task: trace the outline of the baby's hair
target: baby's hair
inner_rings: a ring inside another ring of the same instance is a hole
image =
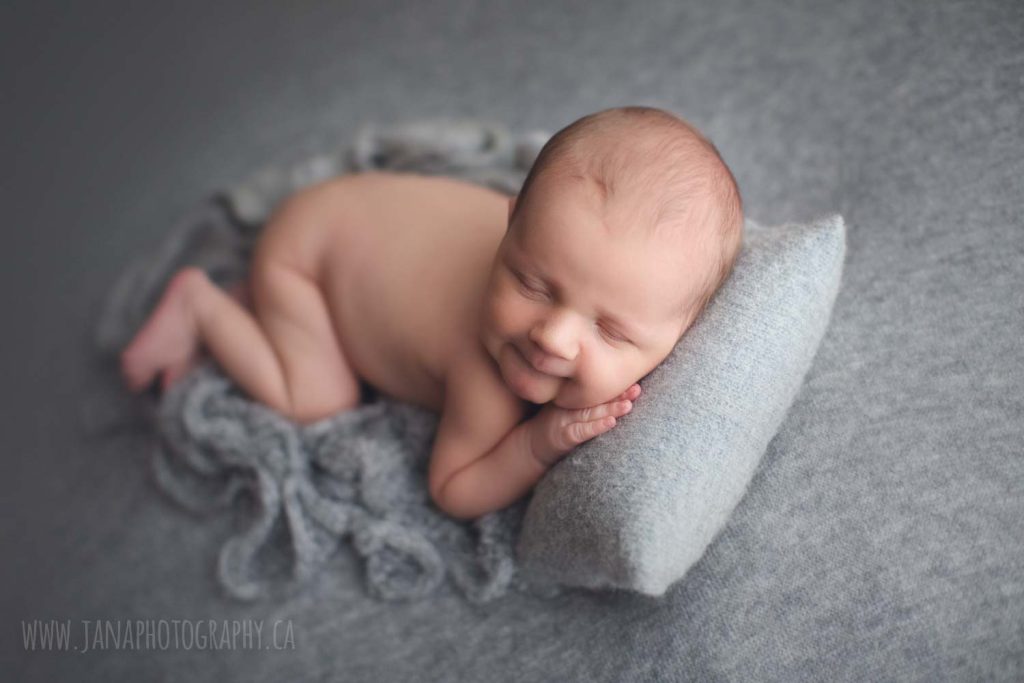
[[[731,273],[742,240],[743,218],[742,197],[734,177],[715,146],[694,127],[679,117],[662,109],[640,106],[628,106],[603,110],[583,117],[558,131],[542,148],[523,183],[510,220],[514,220],[526,202],[531,187],[541,175],[591,182],[603,200],[624,189],[652,199],[647,214],[641,213],[636,224],[644,226],[653,234],[679,234],[681,225],[696,225],[710,229],[708,238],[717,240],[719,246],[716,267],[711,268],[696,301],[683,303],[692,315],[690,322],[704,309],[715,292]],[[628,132],[628,138],[608,138],[608,132]],[[610,141],[610,145],[591,144],[602,139]]]

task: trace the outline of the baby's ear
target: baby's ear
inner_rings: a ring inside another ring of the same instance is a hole
[[[508,217],[510,221],[515,208],[518,195],[509,198]]]

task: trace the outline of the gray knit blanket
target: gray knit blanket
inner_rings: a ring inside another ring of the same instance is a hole
[[[548,597],[559,592],[556,587],[527,582],[516,570],[514,546],[527,500],[469,523],[453,520],[434,507],[427,492],[427,463],[438,416],[425,410],[372,394],[356,409],[303,427],[248,399],[209,359],[165,394],[126,398],[153,437],[152,465],[156,485],[176,503],[198,514],[241,514],[245,528],[224,542],[216,564],[218,580],[230,595],[247,600],[291,593],[320,571],[333,553],[346,548],[362,557],[369,594],[385,600],[423,598],[447,582],[473,602],[487,602],[514,589]],[[480,122],[438,121],[361,130],[348,147],[295,164],[270,166],[199,203],[173,228],[156,251],[138,260],[117,281],[104,306],[97,330],[97,344],[103,353],[116,356],[146,319],[173,273],[186,264],[203,267],[214,281],[226,286],[245,277],[251,249],[267,217],[279,201],[301,187],[341,173],[385,169],[454,176],[515,195],[547,135],[543,133],[513,135],[503,126]],[[118,418],[106,414],[92,421],[105,424]]]

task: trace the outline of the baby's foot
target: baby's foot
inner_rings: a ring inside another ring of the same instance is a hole
[[[244,308],[251,309],[251,298],[249,292],[248,284],[247,280],[243,279],[226,286],[228,295]]]
[[[198,367],[200,359],[203,354],[198,342],[194,348],[193,352],[184,363],[171,366],[163,373],[161,388],[164,392],[179,379]],[[243,280],[230,285],[227,289],[227,294],[241,306],[248,309],[252,306],[249,297],[247,283]]]
[[[121,367],[123,376],[131,392],[138,392],[149,386],[157,375],[162,372],[161,387],[164,391],[196,365],[199,347],[198,329],[189,304],[189,290],[198,278],[206,278],[205,273],[197,268],[185,268],[178,272],[169,283],[160,301],[148,320],[121,355]]]

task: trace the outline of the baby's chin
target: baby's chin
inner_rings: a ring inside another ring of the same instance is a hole
[[[515,386],[506,382],[507,386],[509,387],[510,391],[520,398],[534,404],[542,405],[550,402],[557,396],[552,392],[544,388],[536,389],[529,387]]]
[[[509,378],[505,377],[506,384],[513,393],[523,399],[536,404],[543,404],[550,403],[560,408],[568,410],[577,410],[593,407],[613,400],[618,394],[603,400],[598,398],[589,398],[578,391],[579,387],[569,386],[570,380],[555,378],[533,382],[509,383]]]
[[[603,392],[596,392],[570,379],[558,379],[556,384],[544,398],[545,403],[549,402],[558,407],[568,410],[577,410],[594,407],[611,401],[622,392],[606,397]]]

